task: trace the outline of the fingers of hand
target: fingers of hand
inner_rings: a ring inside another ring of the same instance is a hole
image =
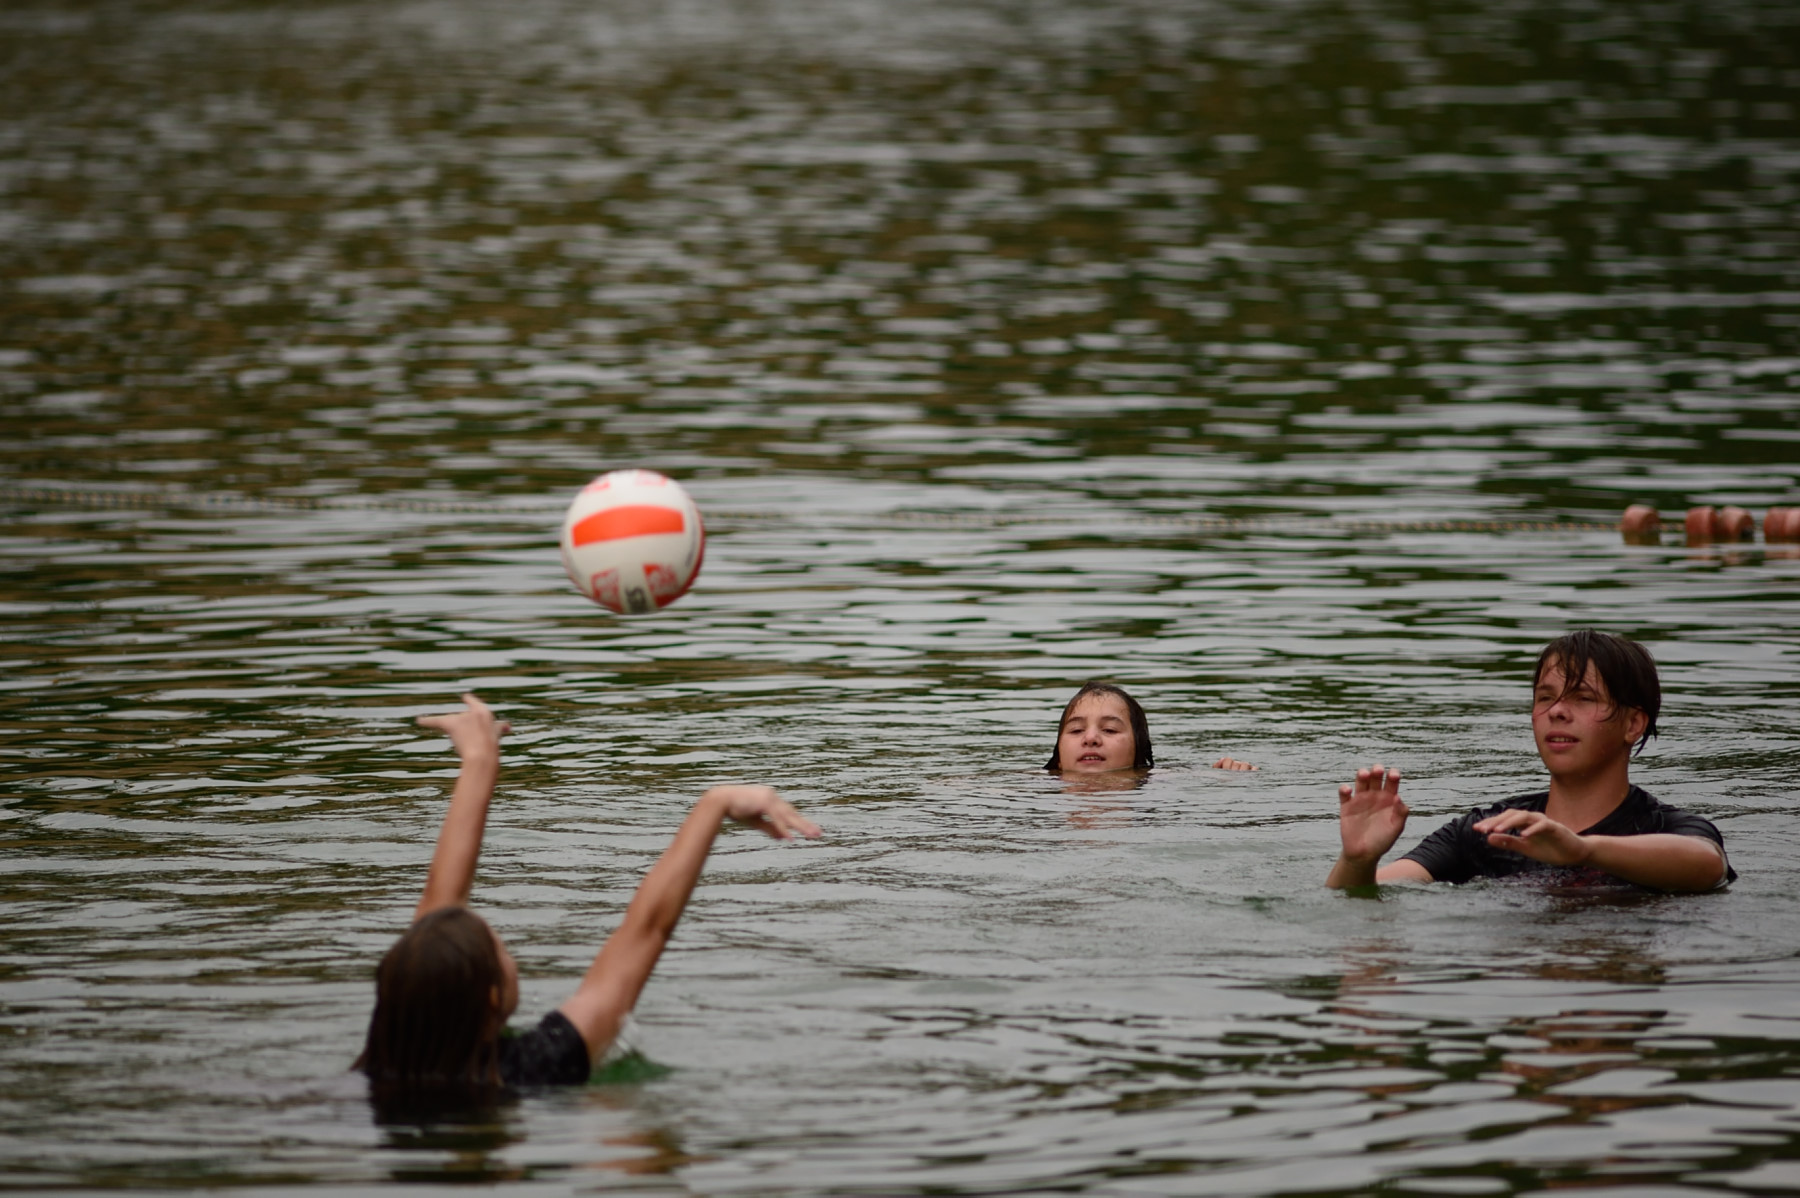
[[[726,816],[735,821],[759,828],[779,839],[786,839],[793,830],[809,836],[818,836],[819,830],[785,802],[773,788],[760,785],[730,785],[713,788],[708,794],[723,799]]]
[[[822,834],[822,830],[815,824],[803,817],[790,805],[783,802],[779,813],[782,826],[788,832],[796,832],[808,838],[816,838]]]
[[[484,732],[496,741],[510,732],[512,727],[509,721],[495,721],[490,713],[485,709],[479,713],[468,711],[420,716],[416,721],[419,726],[440,731],[455,739],[459,736],[479,735]]]
[[[1397,792],[1402,773],[1397,769],[1389,769],[1378,763],[1358,770],[1356,777],[1357,788]]]
[[[472,717],[478,727],[488,727],[492,729],[492,735],[497,739],[504,736],[511,731],[510,721],[496,719],[492,709],[472,692],[467,692],[462,697],[466,707],[465,715]]]
[[[810,838],[819,836],[822,830],[803,817],[789,804],[778,798],[771,797],[766,810],[762,811],[759,825],[772,836],[779,839],[787,839],[796,833]]]
[[[1475,831],[1490,834],[1497,833],[1515,832],[1520,836],[1528,835],[1537,830],[1544,818],[1539,813],[1517,810],[1509,810],[1488,819],[1476,822]]]
[[[821,829],[791,811],[760,815],[751,821],[743,821],[761,830],[773,838],[784,840],[791,839],[796,833],[807,838],[815,838],[821,835]]]
[[[470,691],[462,696],[465,706],[462,710],[446,713],[438,713],[417,717],[416,722],[420,727],[438,730],[449,737],[455,750],[466,759],[469,753],[480,751],[484,745],[496,749],[500,740],[513,730],[510,722],[496,719],[491,709]]]
[[[1379,764],[1358,770],[1354,785],[1340,786],[1340,802],[1347,802],[1353,797],[1360,798],[1372,803],[1391,803],[1405,813],[1404,804],[1400,802],[1398,792],[1401,775],[1398,769],[1390,770]]]
[[[1541,859],[1545,853],[1554,853],[1556,849],[1553,838],[1534,836],[1544,828],[1541,824],[1491,829],[1487,832],[1487,843],[1492,847]]]

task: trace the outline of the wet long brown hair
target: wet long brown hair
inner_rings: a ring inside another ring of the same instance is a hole
[[[1133,769],[1148,769],[1154,766],[1154,758],[1146,714],[1138,701],[1117,685],[1100,681],[1089,681],[1067,702],[1057,725],[1058,737],[1045,768],[1051,771],[1060,771],[1060,735],[1062,727],[1078,703],[1092,695],[1113,695],[1121,699],[1126,706],[1134,739]]]
[[[354,1065],[368,1076],[380,1095],[450,1091],[472,1097],[500,1089],[498,1041],[503,1018],[498,997],[505,983],[497,943],[488,924],[465,907],[439,908],[416,921],[384,955],[377,970],[377,996],[363,1052]]]

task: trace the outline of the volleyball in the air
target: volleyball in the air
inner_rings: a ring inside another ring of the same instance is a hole
[[[620,614],[640,614],[658,611],[686,593],[699,573],[703,559],[705,537],[700,512],[687,492],[677,482],[651,470],[631,469],[604,473],[586,485],[571,502],[561,529],[561,554],[565,569],[578,590],[600,605]]]

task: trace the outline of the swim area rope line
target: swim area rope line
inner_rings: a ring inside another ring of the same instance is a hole
[[[961,527],[965,528],[1078,526],[1093,524],[1184,532],[1395,533],[1418,532],[1510,533],[1618,533],[1618,523],[1564,520],[1381,520],[1310,516],[1232,517],[1126,514],[1111,519],[1001,512],[938,512],[901,510],[860,516],[841,514],[831,522],[843,526]],[[538,500],[511,501],[391,499],[350,496],[304,497],[251,497],[219,492],[86,489],[72,486],[0,484],[0,504],[25,507],[115,510],[176,510],[228,513],[339,512],[387,512],[424,515],[484,515],[522,517],[563,513],[565,502]],[[797,517],[769,511],[717,509],[705,512],[708,525],[794,523]]]

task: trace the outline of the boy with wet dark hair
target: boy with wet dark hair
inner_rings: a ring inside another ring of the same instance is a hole
[[[1705,891],[1735,880],[1716,826],[1703,818],[1663,804],[1628,779],[1629,758],[1654,736],[1662,695],[1654,661],[1641,644],[1607,633],[1583,629],[1555,639],[1540,653],[1533,680],[1532,725],[1538,750],[1551,776],[1550,790],[1508,799],[1449,822],[1393,863],[1377,865],[1403,832],[1408,810],[1399,797],[1400,772],[1377,765],[1358,771],[1355,783],[1339,787],[1342,853],[1326,882],[1336,888],[1400,881],[1450,881],[1555,870],[1581,878],[1611,878],[1666,891]]]

